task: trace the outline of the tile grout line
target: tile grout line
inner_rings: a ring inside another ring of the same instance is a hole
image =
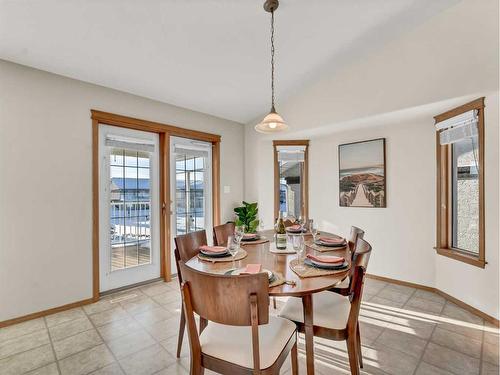
[[[49,328],[45,320],[45,317],[41,317],[40,319],[43,319],[45,328],[40,329],[32,332],[17,336],[5,341],[5,342],[18,339],[32,334],[41,332],[46,331],[49,337],[49,342],[52,347],[54,341],[50,333],[50,328],[58,327],[63,324],[69,323],[73,321],[64,322],[53,326]],[[21,354],[25,353],[38,348],[48,344],[43,344],[36,346],[26,350],[19,351],[2,358],[2,360]],[[63,338],[59,340],[55,340],[56,342],[64,340],[75,336],[82,333],[92,330],[91,328],[85,330]],[[55,355],[55,360],[58,361],[57,357]],[[75,354],[80,353],[81,351],[74,353]],[[38,367],[32,370],[40,369]],[[76,320],[82,318],[77,318],[72,321]],[[91,320],[86,317],[89,321]],[[66,358],[68,357],[63,357]]]
[[[51,328],[57,327],[80,319],[87,318],[90,322],[92,328],[77,333],[64,338],[63,339],[69,338],[90,330],[94,329],[102,341],[103,342],[93,347],[103,344],[110,352],[120,370],[124,371],[118,359],[110,349],[106,342],[101,335],[97,327],[89,317],[100,312],[90,314],[85,311],[85,309],[80,308],[84,312],[84,317],[57,324]],[[426,340],[425,345],[413,373],[414,375],[418,370],[419,366],[422,364],[424,356],[429,345],[432,341],[432,337],[437,328],[439,328],[439,322],[436,322],[431,332],[430,336]],[[51,334],[45,317],[42,317],[45,329],[49,337],[49,342],[54,355],[55,361],[58,371],[60,375],[61,373],[58,360],[55,352],[54,343],[61,340],[54,341]],[[136,316],[151,310],[152,309],[147,309],[134,315],[127,310],[123,309],[126,313],[124,318],[109,322],[103,325],[116,322],[127,319],[131,319],[139,324],[144,329],[146,328],[140,321],[136,319]],[[483,368],[483,352],[485,345],[485,322],[483,319],[483,326],[481,338],[481,350],[479,360],[479,371],[481,372]],[[123,359],[129,356],[152,347],[157,344],[163,347],[160,341],[156,337],[152,336],[154,344],[141,349],[120,359]],[[413,298],[415,297],[418,290],[415,289],[408,297],[407,301],[402,305],[401,309],[405,309]],[[174,304],[174,300],[164,305],[159,304],[159,307],[171,313],[172,317],[167,319],[171,319],[178,315],[167,309],[165,307]],[[387,282],[378,292],[370,297],[372,298],[377,296],[393,284]],[[156,301],[154,298],[159,295],[165,293],[170,293],[175,290],[169,287],[170,290],[151,296],[144,294],[150,299]],[[441,316],[446,306],[451,303],[445,300],[439,312],[435,316]],[[387,331],[388,327],[383,327],[380,333],[376,336],[372,342],[375,343],[383,333]],[[41,332],[44,329],[40,329],[13,338],[9,340],[17,339],[37,332]],[[47,344],[42,344],[42,345],[17,353],[11,355],[6,358],[37,348]],[[153,374],[157,374],[174,365],[173,363],[170,364]],[[183,370],[188,371],[183,363],[177,362],[177,363]],[[88,348],[65,357],[66,358],[90,349]],[[30,371],[34,371],[49,365],[51,364],[45,364],[47,365],[28,370]],[[124,307],[120,304],[129,301],[118,301],[117,306]],[[112,364],[107,365],[94,370],[92,372],[101,370],[101,369]],[[175,359],[173,355],[167,350],[168,355]],[[432,365],[439,369],[441,366]],[[101,312],[110,311],[112,308],[103,311]],[[454,372],[454,370],[448,370],[446,371]],[[152,335],[146,330],[150,336]]]
[[[481,349],[479,361],[479,374],[482,374],[483,360],[483,353],[485,342],[484,344],[485,336],[485,325],[486,323],[483,319],[483,329],[482,336]]]
[[[433,335],[438,326],[437,322],[436,324],[431,333],[431,334],[427,340],[426,344],[423,351],[421,355],[416,369],[414,370],[413,375],[415,375],[418,368],[422,362],[426,351],[428,346],[431,341]],[[439,317],[442,314],[447,303],[446,299],[445,302],[442,307],[440,312],[439,313]],[[440,367],[434,364],[431,365],[434,366],[443,370],[447,371],[452,372],[452,371],[440,368]]]
[[[378,296],[378,294],[382,292],[389,284],[390,283],[385,282],[386,284],[376,293],[369,298],[370,300]],[[385,326],[384,328],[382,328],[380,333],[373,339],[372,344],[374,344],[377,339],[385,332],[386,328]],[[382,372],[383,374],[387,374],[388,373],[379,368],[378,370]],[[363,345],[361,341],[361,350],[362,352]],[[360,372],[364,370],[360,368]],[[358,323],[359,321],[359,315],[358,317]],[[365,372],[368,374],[366,371]]]
[[[58,359],[54,347],[54,341],[50,333],[50,330],[45,317],[40,317],[43,323],[43,328],[39,329],[13,337],[3,341],[6,342],[22,338],[39,332],[46,331],[49,338],[49,343],[39,345],[26,350],[20,351],[7,356],[2,359],[7,359],[39,348],[45,345],[50,345],[54,356],[54,362],[30,369],[28,372],[37,370],[49,365],[55,363],[60,375],[61,373],[59,361],[93,348],[101,344],[75,352],[63,358]],[[84,316],[79,318],[62,322],[50,327],[53,328],[73,322],[84,317],[89,321],[92,326],[93,327],[66,337],[56,341],[61,341],[91,330],[94,329],[102,341],[103,344],[109,349],[109,348],[94,323],[89,316],[111,310],[114,307],[101,311],[93,313],[87,313],[83,307],[78,307],[73,309],[79,309],[83,312]],[[116,306],[120,306],[125,311],[129,318],[135,320],[144,330],[145,328],[140,322],[136,320],[134,316],[125,309],[123,307],[119,301],[118,301]],[[165,293],[175,292],[176,291],[169,286],[168,291],[153,295],[156,296]],[[153,297],[146,294],[138,288],[133,290],[137,290],[146,297],[154,300]],[[157,345],[161,345],[158,340],[148,332]],[[110,349],[111,354],[122,370],[121,365]],[[173,301],[163,305],[159,304],[159,306],[170,312],[170,311],[163,307],[175,301]],[[59,313],[49,314],[48,316],[59,314]],[[118,319],[117,321],[126,319],[128,318]],[[33,319],[29,321],[34,321],[37,319]],[[149,311],[148,309],[143,312]]]
[[[418,360],[417,365],[414,370],[412,374],[416,374],[416,372],[420,366],[423,358],[427,349],[428,345],[430,342],[433,334],[438,325],[437,323],[436,323],[432,330],[431,334],[429,336],[426,340],[426,343]],[[411,296],[403,306],[403,309],[407,305],[411,298],[417,293],[417,289],[416,288],[414,292]],[[444,309],[445,304],[446,306],[446,301],[441,308],[439,314],[440,316],[442,312]]]
[[[0,341],[1,344],[3,344],[6,342],[18,339],[32,334],[40,332],[47,328],[44,323],[44,327],[46,328],[41,328],[33,331],[16,336],[12,337],[12,338]],[[39,319],[44,319],[44,317],[39,317],[41,318],[36,318]],[[0,328],[0,330],[2,329],[9,328],[7,327],[3,327],[5,328]],[[37,319],[32,319],[34,320],[30,320],[28,321],[33,321]],[[13,327],[17,325],[13,325],[9,327]],[[23,323],[19,323],[17,324],[21,324]]]
[[[376,342],[388,328],[386,327],[385,326],[382,330],[376,337],[373,341],[372,344],[375,344]],[[389,350],[394,350],[401,353],[402,354],[408,354],[397,349],[389,347],[383,344],[379,343],[378,345],[383,345],[381,346]],[[409,296],[408,300],[407,300],[401,308],[401,309],[405,309],[404,308],[408,302],[414,295],[416,292],[416,288]],[[418,362],[416,367],[414,371],[417,369],[420,362]],[[395,318],[396,317],[392,317],[390,321]],[[394,302],[396,301],[391,301]]]
[[[57,357],[53,343],[52,337],[50,332],[45,316],[43,319],[45,327],[46,327],[48,336],[49,338],[50,345],[53,353],[57,369],[59,374],[61,374],[61,372],[58,359]]]
[[[384,326],[379,334],[373,339],[372,344],[376,344],[375,343],[382,334],[386,331],[387,327],[385,326]],[[380,289],[378,293],[377,293],[371,298],[376,297],[382,298],[384,297],[379,297],[379,294],[386,288],[391,284],[387,283],[386,284],[383,288]],[[416,291],[415,291],[411,294],[413,295]],[[391,319],[392,321],[392,318]]]
[[[158,345],[163,348],[159,341],[147,331],[143,325],[139,321],[135,319],[134,315],[122,307],[121,302],[118,302],[119,306],[124,310],[128,317],[139,324],[142,328],[146,330],[147,334],[154,340],[154,344],[141,349],[136,352],[128,354],[132,355],[137,353],[143,350],[153,347],[154,345]],[[104,339],[94,323],[89,316],[93,314],[88,314],[85,310],[84,313],[87,317],[101,339],[103,343],[109,351],[113,357],[122,372],[126,375],[126,372],[122,366],[119,360],[113,352],[109,347],[107,343]],[[147,295],[141,291],[146,297],[153,300],[153,298]],[[169,366],[159,370],[161,371]],[[128,319],[126,318],[120,319],[121,320]],[[149,311],[149,309],[144,311],[145,312]],[[171,354],[167,352],[168,356]],[[107,311],[109,310],[104,310]]]
[[[87,317],[97,334],[102,341],[103,344],[107,349],[112,356],[115,361],[122,372],[123,374],[127,374],[126,373],[118,359],[109,347],[94,323],[87,312],[84,309],[84,313]],[[104,366],[99,368],[92,371],[93,372],[106,367],[107,365]],[[129,315],[130,315],[125,309],[124,310],[128,316]]]
[[[19,351],[9,355],[0,359],[0,361],[13,357],[20,354],[26,353],[32,350],[37,349],[45,345],[49,345],[46,342],[45,344],[41,344],[37,346],[33,347],[29,349]],[[5,341],[5,342],[18,339],[29,335],[35,333],[41,332],[45,330],[47,332],[47,328],[44,329],[41,329],[34,331],[30,333],[21,335]],[[34,369],[33,370],[40,368],[38,367]]]

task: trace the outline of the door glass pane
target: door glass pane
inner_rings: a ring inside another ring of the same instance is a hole
[[[205,167],[206,163],[203,157],[199,157],[183,153],[182,154],[176,153],[176,235],[188,233],[194,231],[205,229],[205,174],[206,172]]]
[[[151,223],[150,218],[151,196],[151,172],[150,153],[140,152],[118,148],[112,148],[110,155],[110,187],[111,261],[111,271],[114,271],[151,263]]]
[[[302,209],[302,180],[303,166],[304,162],[300,161],[280,161],[279,165],[280,197],[280,212],[286,217],[292,216],[298,219],[301,215]]]
[[[479,249],[479,176],[477,166],[478,148],[477,137],[462,140],[456,143],[452,144],[452,247],[472,252],[478,255]]]

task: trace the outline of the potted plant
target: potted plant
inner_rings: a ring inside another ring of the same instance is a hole
[[[243,200],[243,206],[238,207],[234,208],[234,212],[236,213],[237,217],[235,225],[240,226],[244,226],[245,229],[245,233],[255,233],[259,225],[259,220],[257,219],[258,211],[257,202],[253,203],[248,203]]]

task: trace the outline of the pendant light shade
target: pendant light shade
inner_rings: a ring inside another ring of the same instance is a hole
[[[273,110],[269,114],[265,116],[261,123],[260,123],[255,126],[255,130],[262,133],[271,133],[280,132],[288,129],[288,125],[286,124],[281,116]]]
[[[265,116],[261,123],[260,123],[255,126],[255,130],[262,133],[274,133],[283,131],[288,129],[288,125],[284,121],[282,117],[277,113],[275,109],[274,76],[274,54],[275,50],[274,45],[274,11],[278,8],[279,4],[279,0],[267,0],[264,4],[264,8],[267,12],[271,13],[271,110],[269,114]]]

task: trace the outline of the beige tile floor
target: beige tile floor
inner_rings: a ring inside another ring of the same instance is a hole
[[[0,374],[75,375],[91,374],[108,375],[120,374],[135,375],[179,375],[189,373],[189,350],[186,338],[181,360],[176,360],[175,355],[180,309],[180,296],[176,280],[170,283],[161,282],[108,296],[97,303],[0,329]],[[360,321],[365,366],[363,374],[428,375],[499,374],[499,332],[480,318],[432,293],[369,279],[366,283]],[[321,375],[349,374],[345,344],[316,338],[315,345],[316,373]],[[305,359],[302,339],[299,345],[300,373],[305,374]],[[290,374],[290,363],[288,359],[282,370],[283,374]],[[280,306],[285,300],[279,300]]]

